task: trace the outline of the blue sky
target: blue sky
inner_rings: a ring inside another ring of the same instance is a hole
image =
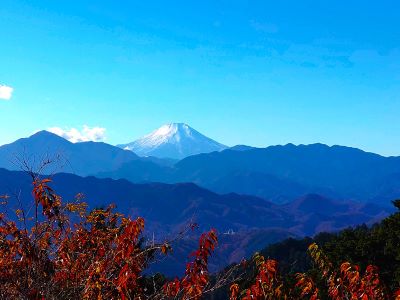
[[[2,0],[0,8],[0,99],[0,109],[0,145],[43,129],[55,127],[82,130],[83,126],[105,128],[106,141],[113,144],[129,142],[165,123],[185,122],[201,132],[225,144],[247,144],[257,146],[288,143],[305,144],[316,142],[353,146],[386,155],[400,155],[400,3],[396,1],[202,1],[106,1]]]

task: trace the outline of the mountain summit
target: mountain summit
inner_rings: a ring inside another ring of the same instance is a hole
[[[186,124],[182,123],[170,123],[162,126],[151,133],[133,142],[127,144],[117,145],[118,147],[135,152],[138,156],[153,156],[161,158],[166,158],[181,159],[188,156],[203,153],[207,153],[215,151],[220,151],[227,148],[227,147],[203,135]]]

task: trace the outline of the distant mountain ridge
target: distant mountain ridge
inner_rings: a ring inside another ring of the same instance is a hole
[[[22,160],[26,160],[27,164],[35,170],[43,161],[47,160],[54,161],[50,166],[52,172],[67,172],[85,176],[88,175],[93,175],[100,172],[109,172],[117,169],[126,163],[132,162],[136,169],[142,169],[144,175],[149,168],[160,168],[160,164],[152,161],[152,159],[142,159],[132,152],[123,150],[114,146],[101,142],[87,142],[73,143],[55,134],[45,131],[40,131],[27,138],[21,138],[12,143],[0,146],[0,167],[12,170],[20,170],[22,166]]]
[[[315,222],[299,229],[298,225],[304,225],[305,220],[313,219],[310,215],[314,214],[319,215],[321,220],[332,224],[331,230],[337,230],[344,227],[361,223],[372,223],[375,219],[389,214],[392,210],[378,205],[336,201],[326,197],[314,194],[309,194],[283,205],[276,204],[254,196],[233,194],[218,194],[191,183],[181,183],[175,184],[155,183],[135,184],[126,180],[102,179],[91,176],[85,177],[64,173],[60,173],[49,177],[54,181],[50,184],[62,198],[64,202],[73,201],[78,193],[83,194],[90,208],[104,207],[112,203],[116,204],[118,211],[131,216],[140,215],[146,218],[148,228],[153,229],[161,226],[163,232],[169,232],[190,221],[198,222],[203,231],[211,225],[223,233],[231,229],[235,232],[252,229],[278,228],[288,230],[297,235],[312,235],[319,231]],[[0,168],[0,195],[7,194],[14,197],[16,191],[20,191],[20,200],[24,208],[29,209],[29,202],[33,205],[31,192],[32,184],[30,176],[20,171],[11,171]],[[21,204],[13,199],[8,202],[15,208]],[[340,218],[340,215],[355,216],[360,218]]]
[[[117,145],[117,147],[132,151],[140,156],[153,156],[163,158],[181,159],[185,157],[202,153],[207,153],[215,151],[220,151],[227,148],[227,146],[221,144],[205,136],[184,123],[171,123],[162,126],[151,133],[133,142],[126,144]]]
[[[385,157],[354,148],[342,146],[329,146],[322,144],[300,145],[287,144],[283,146],[272,146],[265,148],[258,148],[241,151],[226,150],[222,152],[198,155],[186,158],[175,164],[176,171],[174,179],[178,181],[187,181],[194,182],[209,189],[222,193],[229,191],[256,195],[268,199],[283,197],[290,201],[303,194],[315,193],[338,199],[351,200],[366,202],[390,203],[390,201],[400,196],[400,181],[396,180],[400,173],[400,157]],[[273,187],[284,187],[273,192]],[[278,182],[270,188],[271,182]],[[291,193],[297,189],[294,198]],[[285,187],[289,187],[286,192]]]
[[[136,183],[155,182],[173,183],[192,182],[211,191],[224,194],[233,192],[239,194],[256,196],[278,203],[289,202],[307,194],[318,194],[335,199],[368,202],[389,206],[392,199],[400,198],[400,157],[385,157],[353,148],[341,146],[328,146],[323,144],[270,146],[266,148],[256,148],[243,146],[190,156],[178,161],[149,157],[139,157],[134,153],[102,142],[92,142],[72,143],[52,133],[41,131],[28,138],[24,138],[7,145],[0,146],[0,167],[12,170],[20,170],[20,163],[15,157],[28,157],[28,163],[39,163],[43,158],[54,157],[62,162],[52,168],[52,172],[68,172],[83,176],[91,175],[105,178],[109,177],[116,179],[124,178]]]
[[[315,193],[337,199],[379,203],[389,205],[391,200],[400,197],[400,157],[385,157],[354,148],[341,146],[329,146],[322,144],[300,145],[287,144],[283,146],[270,146],[266,148],[256,148],[242,147],[215,152],[190,156],[179,161],[164,174],[157,173],[147,178],[153,181],[159,181],[172,183],[179,182],[193,182],[210,190],[220,193],[227,193],[232,192],[243,194],[253,195],[281,203],[293,200],[305,194]],[[130,175],[132,168],[128,162],[115,172],[97,174],[102,177],[123,178],[135,181]]]

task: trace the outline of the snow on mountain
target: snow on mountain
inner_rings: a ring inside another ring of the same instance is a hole
[[[188,156],[203,153],[207,153],[215,151],[220,151],[227,148],[227,147],[203,135],[186,124],[182,123],[170,123],[162,126],[151,133],[133,142],[127,144],[117,145],[118,147],[135,152],[138,156],[153,156],[161,158],[166,158],[181,159]]]

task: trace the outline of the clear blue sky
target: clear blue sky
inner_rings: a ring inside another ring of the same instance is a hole
[[[0,85],[14,88],[10,100],[0,100],[0,145],[28,135],[36,130],[56,127],[81,129],[83,125],[106,127],[106,141],[113,144],[131,141],[165,123],[185,122],[206,135],[228,145],[241,144],[264,146],[273,144],[318,142],[353,146],[387,155],[400,155],[400,1],[306,1],[187,1],[106,1],[2,0],[0,8]]]

